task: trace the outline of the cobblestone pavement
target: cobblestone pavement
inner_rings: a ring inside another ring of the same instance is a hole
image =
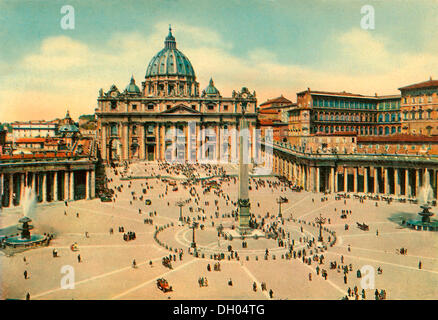
[[[335,196],[293,191],[285,186],[269,187],[267,181],[279,181],[275,177],[254,178],[266,181],[265,188],[252,182],[250,191],[251,211],[259,220],[264,217],[269,225],[277,220],[278,205],[275,200],[281,195],[290,200],[282,206],[284,224],[279,223],[290,236],[295,251],[305,249],[308,257],[312,256],[305,240],[317,238],[319,229],[312,223],[320,214],[331,221],[323,226],[336,232],[337,240],[334,246],[317,254],[325,257],[322,265],[313,260],[310,265],[297,258],[286,259],[287,247],[280,247],[274,239],[247,239],[248,248],[242,248],[242,240],[218,238],[216,226],[230,227],[238,224],[230,214],[236,208],[233,204],[237,199],[237,178],[221,184],[221,189],[230,199],[215,195],[215,188],[204,195],[201,185],[197,185],[196,189],[201,199],[198,206],[192,200],[183,207],[183,217],[200,218],[199,223],[205,227],[194,230],[199,257],[188,252],[192,239],[192,231],[189,226],[178,222],[180,209],[175,202],[190,199],[189,188],[184,188],[180,179],[176,183],[177,191],[172,191],[174,187],[156,178],[123,180],[108,168],[108,176],[111,180],[110,187],[123,185],[114,202],[102,202],[98,199],[69,202],[67,207],[61,202],[38,206],[34,216],[35,233],[51,232],[56,235],[50,246],[34,249],[8,256],[0,253],[0,295],[2,299],[23,299],[29,292],[31,299],[269,299],[268,291],[272,289],[274,299],[339,299],[346,295],[348,288],[358,287],[358,293],[362,291],[361,279],[357,277],[357,270],[368,264],[375,270],[375,289],[365,289],[366,299],[374,299],[374,291],[384,289],[388,299],[435,299],[438,295],[438,234],[434,232],[416,231],[403,228],[389,219],[396,215],[415,214],[420,210],[417,205],[397,203],[390,204],[366,200],[362,203],[354,198],[335,200]],[[138,176],[168,174],[184,178],[184,174],[173,172],[167,173],[154,164],[137,163],[131,165],[128,175]],[[61,289],[62,266],[73,266],[75,282],[74,289]],[[18,209],[4,209],[0,218],[2,228],[21,217]],[[156,287],[157,278],[165,278],[173,288],[172,292],[164,293]],[[343,271],[330,268],[330,261],[341,265],[352,265],[345,285]],[[213,271],[215,253],[224,253],[220,271]],[[122,225],[125,232],[136,232],[136,240],[123,241],[123,232],[117,232]],[[176,261],[171,261],[172,270],[162,265],[162,257],[176,254]],[[204,178],[216,172],[197,167],[198,174]],[[369,224],[369,231],[363,231],[356,227],[356,222]],[[316,273],[316,266],[327,271],[327,280]],[[201,276],[208,278],[208,286],[200,287],[198,280]],[[228,245],[237,252],[239,258],[229,258]],[[345,220],[341,218],[341,210],[352,210]],[[154,238],[156,228],[169,225],[157,234],[158,243]],[[74,252],[69,248],[76,241],[80,251]],[[226,173],[236,173],[236,167],[227,166]],[[401,255],[397,249],[407,248],[407,255]],[[59,257],[52,258],[52,249],[57,249]],[[259,285],[266,282],[267,291],[261,291]],[[182,261],[175,250],[183,249]],[[154,224],[145,224],[143,219],[151,219]],[[264,257],[267,248],[270,252],[266,261]],[[254,281],[257,285],[257,292],[252,289]],[[145,205],[145,199],[151,200],[151,205]],[[23,275],[25,269],[29,276],[27,280]],[[326,241],[329,235],[325,231],[323,236]],[[377,273],[378,266],[383,270],[382,274]],[[137,268],[131,267],[135,258]],[[211,264],[211,271],[207,271],[207,264]],[[218,210],[213,203],[218,200]],[[232,278],[233,286],[227,285]],[[205,210],[197,212],[198,207]],[[78,262],[78,253],[82,261]]]

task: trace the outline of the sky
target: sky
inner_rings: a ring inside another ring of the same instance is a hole
[[[64,117],[67,109],[75,120],[82,114],[93,114],[96,107],[99,88],[107,92],[113,83],[122,91],[133,75],[140,88],[150,59],[163,48],[170,23],[179,49],[188,57],[194,68],[201,89],[205,88],[212,77],[222,96],[231,96],[232,91],[247,87],[251,91],[255,90],[259,104],[269,99],[282,95],[295,102],[297,92],[310,88],[315,90],[342,91],[374,95],[397,94],[400,87],[438,77],[438,0],[311,0],[305,1],[283,0],[148,0],[141,1],[86,0],[0,0],[0,122],[35,120],[48,120]],[[74,29],[63,29],[60,22],[66,14],[60,10],[66,4],[74,8]],[[367,13],[360,13],[365,4],[374,8],[374,29],[362,29],[361,22]]]

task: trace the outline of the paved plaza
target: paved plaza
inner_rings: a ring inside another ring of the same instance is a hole
[[[102,202],[98,199],[69,202],[67,206],[62,202],[38,205],[33,216],[34,233],[50,233],[55,235],[50,245],[12,254],[0,250],[0,298],[5,299],[24,299],[28,293],[32,299],[270,299],[270,289],[273,299],[340,299],[348,295],[348,289],[357,287],[360,300],[362,296],[361,278],[357,278],[357,270],[368,264],[375,270],[374,289],[365,289],[365,299],[375,299],[375,289],[386,291],[386,299],[435,299],[438,295],[438,233],[428,231],[416,231],[402,227],[397,221],[404,217],[415,216],[420,207],[415,204],[355,199],[353,195],[346,199],[329,195],[294,191],[274,177],[251,177],[250,189],[251,212],[259,222],[263,217],[266,225],[278,224],[284,230],[286,242],[293,245],[293,252],[305,250],[310,263],[304,263],[302,257],[291,257],[288,245],[280,246],[275,239],[245,239],[248,247],[242,248],[242,240],[219,237],[217,228],[221,225],[226,229],[238,224],[233,214],[237,197],[237,167],[230,165],[222,168],[232,177],[228,179],[215,178],[221,185],[205,193],[200,183],[193,186],[200,199],[197,205],[190,186],[183,186],[187,172],[160,169],[158,164],[135,163],[130,166],[122,180],[120,170],[107,169],[109,187],[116,190],[115,202]],[[22,215],[21,209],[4,209],[0,217],[0,229],[15,224]],[[74,289],[61,288],[62,266],[73,266],[75,281]],[[318,239],[319,229],[314,219],[321,216],[327,219],[322,233],[326,249],[308,245],[308,240]],[[195,229],[196,257],[193,248],[191,223],[180,223],[178,201],[184,202],[182,209],[183,216],[199,223],[199,228]],[[198,167],[191,173],[201,178],[224,173],[222,171]],[[174,290],[165,294],[156,287],[157,278],[165,278]],[[288,199],[282,206],[282,220],[277,217],[279,195]],[[148,178],[157,175],[175,177],[175,185],[157,178]],[[369,231],[363,231],[356,226],[356,222],[369,224]],[[171,269],[162,264],[162,258],[171,256]],[[122,235],[135,231],[135,240],[125,240]],[[200,286],[199,278],[207,278],[208,286]],[[334,240],[334,234],[328,232],[335,232],[336,242],[330,247],[328,239]],[[345,218],[341,218],[342,210],[351,210]],[[77,243],[78,251],[71,251],[72,243]],[[215,271],[213,266],[219,262],[221,271]],[[407,254],[400,254],[399,248],[407,248]],[[347,266],[348,272],[344,280],[343,266]],[[53,248],[58,251],[58,257],[52,257]],[[322,262],[314,259],[315,255],[324,257]],[[327,270],[327,278],[322,277],[322,269]],[[261,291],[261,283],[266,284],[266,290]],[[151,205],[144,205],[147,199],[151,201]],[[222,252],[224,259],[217,260]],[[335,262],[338,267],[329,268]],[[27,270],[28,280],[23,276]],[[257,290],[252,290],[255,281]]]

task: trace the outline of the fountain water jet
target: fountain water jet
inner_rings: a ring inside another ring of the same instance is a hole
[[[432,219],[431,218],[434,214],[430,211],[431,207],[430,203],[433,198],[433,190],[430,184],[429,175],[426,170],[426,172],[423,186],[421,188],[418,196],[418,200],[420,204],[422,211],[417,214],[422,218],[418,219],[411,219],[407,221],[407,226],[417,230],[421,230],[438,231],[438,220]]]
[[[36,197],[34,192],[30,187],[26,187],[24,193],[23,206],[23,217],[18,220],[22,225],[17,228],[22,231],[19,236],[11,237],[5,240],[5,245],[10,246],[14,248],[19,247],[25,247],[36,246],[46,242],[47,238],[46,236],[37,234],[30,234],[30,230],[34,227],[29,223],[33,220],[28,216],[32,216],[34,214],[36,206]]]

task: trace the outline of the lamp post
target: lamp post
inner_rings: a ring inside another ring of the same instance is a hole
[[[324,219],[320,213],[320,217],[315,218],[315,221],[318,225],[319,223],[319,235],[318,240],[319,242],[323,242],[322,231],[322,223],[323,225],[326,221],[326,219],[325,217]]]
[[[180,214],[179,221],[183,222],[181,221],[183,221],[182,212],[182,208],[185,204],[185,201],[181,200],[180,200],[176,202],[176,204],[180,209]]]
[[[192,248],[196,248],[195,235],[195,228],[197,228],[198,224],[197,222],[193,222],[191,229],[192,227],[192,241],[191,246]]]
[[[282,218],[281,205],[283,203],[289,202],[288,201],[288,199],[284,197],[282,197],[280,196],[277,200],[278,205],[279,203],[279,208],[278,217],[281,218]]]

